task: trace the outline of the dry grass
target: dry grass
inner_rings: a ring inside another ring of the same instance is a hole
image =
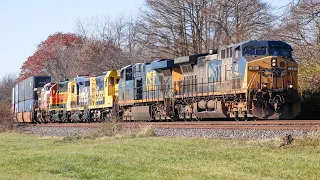
[[[151,126],[143,126],[133,129],[124,129],[122,132],[115,135],[116,138],[137,138],[152,137],[156,136],[156,134],[154,128]]]
[[[119,119],[115,118],[111,119],[110,119],[104,122],[103,124],[102,131],[101,129],[102,136],[114,136],[118,134],[123,132],[124,128],[123,127],[119,122]]]
[[[135,133],[135,137],[140,137],[138,138],[145,137],[151,137],[156,136],[156,134],[154,128],[151,126],[146,126],[144,127],[140,127],[136,134]]]
[[[320,130],[314,130],[316,131],[311,131],[303,135],[299,136],[292,136],[292,142],[290,143],[287,142],[286,137],[287,136],[278,137],[273,139],[259,140],[258,142],[263,143],[269,144],[270,147],[275,148],[297,148],[310,147],[319,148],[320,146]],[[251,143],[256,143],[257,141],[252,141],[253,142]],[[248,141],[248,142],[252,142],[250,141]]]
[[[12,111],[11,110],[10,105],[9,105],[6,103],[0,102],[0,132],[11,130],[13,127],[14,122],[13,117]]]
[[[316,131],[312,131],[304,135],[305,136],[298,137],[294,140],[294,144],[292,145],[296,146],[300,146],[303,147],[308,146],[319,147],[320,145],[320,130]]]
[[[156,136],[155,129],[151,126],[141,126],[136,128],[130,127],[132,128],[125,128],[117,119],[113,119],[113,120],[106,121],[100,131],[91,134],[83,135],[73,135],[64,137],[58,140],[59,142],[63,142],[68,143],[78,142],[82,140],[91,140],[98,139],[102,140],[107,139],[111,139],[124,138],[122,139],[129,138],[139,138],[152,137]]]
[[[58,139],[57,142],[59,142],[72,143],[77,142],[81,140],[92,139],[92,140],[96,138],[96,136],[92,135],[70,135],[72,136],[68,136],[61,138],[63,139]]]
[[[121,138],[137,138],[148,137],[152,137],[156,135],[155,132],[154,128],[151,126],[141,126],[137,128],[126,128],[120,123],[118,119],[113,119],[105,122],[101,132],[100,134],[103,136]]]

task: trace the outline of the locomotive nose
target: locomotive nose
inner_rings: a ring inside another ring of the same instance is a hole
[[[248,80],[250,88],[263,89],[297,89],[297,84],[296,79],[293,78],[297,76],[297,64],[283,57],[277,56],[270,56],[256,61],[248,63]]]

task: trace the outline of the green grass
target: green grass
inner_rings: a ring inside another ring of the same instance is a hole
[[[156,137],[132,138],[107,138],[93,139],[87,138],[63,139],[46,139],[30,135],[10,133],[0,134],[0,179],[149,179],[240,179],[320,179],[320,148],[312,146],[294,146],[278,148],[269,142],[262,142],[227,140],[170,138]]]

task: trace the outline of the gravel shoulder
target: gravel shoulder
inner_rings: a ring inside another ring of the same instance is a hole
[[[308,130],[266,130],[244,129],[198,129],[194,128],[182,129],[156,128],[155,132],[157,136],[176,137],[199,138],[210,138],[233,139],[267,139],[274,138],[282,136],[289,134],[293,136],[300,136],[305,134],[309,132]],[[47,136],[60,137],[76,135],[86,135],[94,133],[99,132],[100,128],[84,127],[51,127],[29,126],[17,127],[22,133],[39,135],[40,136]]]

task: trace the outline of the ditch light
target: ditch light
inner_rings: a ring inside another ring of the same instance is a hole
[[[290,89],[294,88],[293,87],[293,84],[289,83],[288,85],[287,83],[287,88]]]
[[[262,83],[261,85],[262,89],[267,89],[267,83]]]
[[[271,66],[273,67],[277,67],[277,59],[275,58],[271,60]]]

